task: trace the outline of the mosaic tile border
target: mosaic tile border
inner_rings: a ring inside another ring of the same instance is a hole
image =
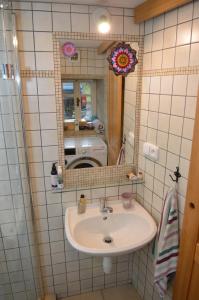
[[[53,52],[54,64],[55,86],[56,107],[57,115],[58,148],[59,164],[65,167],[64,147],[63,122],[63,106],[61,84],[61,71],[60,48],[60,39],[66,38],[67,39],[75,39],[98,40],[122,40],[134,42],[137,42],[139,47],[142,51],[139,51],[139,62],[140,62],[138,83],[139,91],[136,97],[136,104],[141,103],[141,76],[142,72],[143,50],[143,36],[127,35],[118,35],[111,34],[105,36],[101,34],[89,33],[77,33],[57,32],[53,32]],[[98,168],[75,170],[66,170],[64,173],[64,183],[65,187],[77,187],[77,185],[81,187],[85,187],[94,185],[99,184],[118,182],[122,177],[124,178],[129,171],[132,170],[132,164],[128,164],[130,165],[112,166]],[[139,128],[140,116],[136,120],[136,128],[138,128],[136,132],[136,155],[138,154],[139,138]],[[138,158],[134,159],[134,163],[137,163]],[[137,116],[141,112],[138,108]]]
[[[189,67],[170,68],[163,69],[147,70],[143,70],[142,75],[145,76],[161,76],[178,75],[188,75],[199,74],[199,66],[192,66],[194,67],[189,66]]]
[[[24,78],[38,77],[43,78],[54,78],[55,76],[54,71],[44,70],[36,71],[38,70],[21,70],[20,73],[21,77]]]

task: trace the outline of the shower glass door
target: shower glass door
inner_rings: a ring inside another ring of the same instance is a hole
[[[0,299],[5,300],[9,299],[18,300],[35,300],[43,297],[41,277],[40,274],[36,238],[32,214],[32,204],[27,164],[27,160],[23,127],[23,116],[21,104],[20,85],[20,78],[18,70],[17,45],[17,39],[15,29],[15,17],[10,10],[6,1],[0,2]]]

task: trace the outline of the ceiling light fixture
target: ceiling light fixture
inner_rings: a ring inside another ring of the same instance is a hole
[[[105,15],[102,15],[99,20],[98,25],[98,31],[101,33],[105,34],[109,32],[110,30],[110,23],[108,19]]]
[[[97,31],[103,34],[107,34],[110,31],[111,27],[111,17],[108,10],[104,8],[97,8],[92,14],[92,21]]]

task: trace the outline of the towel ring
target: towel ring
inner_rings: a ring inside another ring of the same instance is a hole
[[[169,175],[172,180],[173,181],[177,183],[178,183],[178,181],[181,176],[180,172],[179,171],[179,167],[176,167],[176,171],[174,173],[174,177],[175,175],[176,179],[173,178],[171,174],[169,174]]]

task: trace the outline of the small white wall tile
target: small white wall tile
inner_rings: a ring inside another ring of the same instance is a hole
[[[173,115],[182,116],[184,115],[185,101],[185,97],[179,96],[174,96],[172,97],[172,101],[171,114]]]
[[[124,17],[124,34],[135,35],[139,35],[139,25],[134,23],[133,22],[133,18],[131,17]]]
[[[167,150],[168,137],[168,133],[160,131],[158,131],[157,134],[157,145],[161,148]]]
[[[194,120],[196,111],[197,98],[195,97],[186,97],[186,104],[185,113],[185,117],[189,118],[193,118]]]
[[[24,30],[28,31],[29,30],[31,31],[33,29],[32,18],[32,12],[30,11],[17,11],[16,14],[16,24],[17,30]]]
[[[35,51],[53,51],[52,34],[53,33],[41,32],[34,32],[35,44]]]
[[[175,52],[175,48],[169,48],[171,49],[167,49],[163,50],[162,66],[162,68],[173,68],[174,66]]]
[[[49,3],[34,3],[33,1],[32,6],[33,4],[33,10],[44,11],[51,11],[51,4]]]
[[[154,51],[156,52],[152,52],[152,58],[151,67],[152,71],[154,69],[160,69],[162,66],[162,51]]]
[[[173,95],[186,95],[187,81],[187,76],[185,75],[176,75],[175,77],[174,75],[173,90]]]
[[[83,14],[73,13],[71,14],[72,26],[72,32],[89,32],[89,18],[88,14]]]
[[[178,25],[177,30],[177,45],[181,45],[190,43],[191,38],[191,34],[192,22],[188,22]]]
[[[173,81],[173,77],[171,76],[164,76],[162,77],[161,78],[161,94],[166,94],[168,95],[172,93]]]
[[[36,114],[32,114],[28,113],[30,114],[25,114],[25,126],[27,130],[36,130],[40,129],[39,116],[39,115],[35,113]]]
[[[53,31],[60,31],[69,32],[71,31],[70,14],[68,13],[64,13],[54,12],[53,15]]]
[[[57,134],[57,130],[42,130],[41,133],[42,141],[42,145],[45,146],[57,145],[58,143]]]
[[[188,96],[197,96],[198,90],[199,79],[199,75],[197,74],[195,75],[188,75],[187,93]]]
[[[17,2],[13,1],[12,4],[13,9],[22,10],[31,10],[31,3],[29,2]]]
[[[183,137],[189,139],[191,139],[191,141],[193,136],[194,120],[192,119],[185,118],[184,120],[183,129]]]
[[[171,108],[171,96],[167,95],[160,95],[160,100],[159,111],[163,113],[170,114]]]
[[[145,34],[147,34],[152,33],[153,23],[153,19],[151,19],[146,21],[145,22]]]
[[[19,56],[20,66],[21,70],[35,70],[35,56],[34,52],[19,52]]]
[[[185,5],[179,8],[178,11],[178,23],[181,23],[191,20],[193,15],[193,3],[191,3],[186,5]]]
[[[54,113],[41,113],[40,115],[41,129],[56,129],[57,127],[56,114]]]
[[[164,48],[167,48],[174,47],[176,43],[176,26],[172,26],[174,27],[170,27],[166,29],[165,28],[164,35]]]
[[[39,70],[53,70],[54,68],[53,53],[51,52],[36,52],[36,69]]]
[[[170,116],[167,114],[165,114],[159,113],[158,126],[158,130],[159,130],[163,131],[168,132],[169,130]]]
[[[43,160],[46,161],[56,161],[58,158],[58,146],[46,146],[48,147],[44,147],[42,148],[43,152]]]
[[[54,79],[52,78],[37,78],[38,88],[38,94],[41,95],[54,95],[55,93]]]
[[[123,16],[111,16],[111,24],[110,33],[115,34],[123,34]],[[132,25],[133,27],[133,24]]]
[[[29,79],[22,78],[22,94],[25,95],[36,95],[37,93],[37,88],[36,79],[34,78],[27,78]]]
[[[192,32],[192,36],[191,40],[192,44],[194,42],[199,42],[199,18],[194,20],[193,19]]]
[[[152,51],[154,51],[159,50],[163,48],[163,35],[164,31],[162,30],[154,33],[153,34],[153,38]]]
[[[170,122],[170,133],[174,134],[175,135],[181,136],[182,134],[183,119],[182,117],[172,116],[171,115]],[[178,124],[178,126],[175,125]]]
[[[191,45],[190,56],[190,61],[189,65],[192,66],[198,66],[199,64],[199,54],[198,56],[199,50],[199,43],[196,43]]]
[[[181,46],[176,48],[175,61],[175,67],[187,67],[189,64],[189,57],[190,49],[190,45],[185,45],[187,46]]]
[[[191,140],[186,139],[182,138],[181,151],[181,156],[187,159],[190,159],[191,155],[192,144]]]
[[[84,14],[88,13],[88,6],[86,5],[73,5],[72,3],[71,8],[71,12],[80,13],[86,13]]]
[[[151,34],[144,36],[144,52],[146,53],[147,52],[151,52],[152,48],[152,34]]]
[[[198,18],[199,16],[199,2],[198,1],[194,1],[194,5],[193,18]]]
[[[55,97],[53,96],[39,96],[39,106],[40,112],[56,112],[56,106]]]
[[[21,32],[17,32],[18,42],[18,46],[19,50],[26,51],[34,51],[33,33],[34,32],[27,32],[19,31]]]
[[[40,131],[30,131],[26,130],[26,140],[28,147],[41,146],[41,142]]]
[[[42,160],[42,154],[41,147],[32,147],[28,148],[28,158],[29,162],[41,162]]]
[[[38,97],[36,96],[23,96],[23,107],[24,113],[34,113],[38,112]]]
[[[160,93],[160,77],[152,77],[151,79],[150,88],[150,92],[152,93],[156,93],[154,94],[159,93]]]
[[[177,10],[173,10],[165,14],[165,28],[168,27],[172,26],[177,24]]]
[[[55,11],[58,12],[70,12],[70,4],[53,3],[52,4],[52,11],[55,12]]]
[[[164,14],[161,14],[161,15],[155,18],[154,17],[153,26],[153,31],[158,31],[164,29]]]
[[[33,14],[33,20],[34,30],[37,31],[52,31],[52,19],[51,12],[38,11],[34,11]]]

